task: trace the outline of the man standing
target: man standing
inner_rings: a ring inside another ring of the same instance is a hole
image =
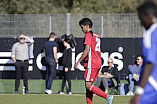
[[[45,93],[48,94],[53,94],[53,92],[51,90],[52,83],[54,78],[56,74],[56,69],[58,61],[57,56],[57,43],[55,42],[54,41],[56,37],[55,38],[55,33],[53,32],[51,32],[49,36],[49,38],[47,42],[45,43],[44,48],[44,52],[46,64],[46,79],[45,83],[46,81],[46,86]]]
[[[144,60],[143,65],[140,76],[139,84],[140,85],[136,87],[136,95],[132,98],[131,103],[132,104],[157,104],[157,8],[156,4],[150,1],[146,1],[137,8],[138,14],[140,20],[142,25],[143,25],[146,30],[144,33],[143,42],[143,50]]]
[[[129,65],[128,69],[129,67],[129,79],[130,89],[128,93],[125,95],[134,95],[133,91],[134,87],[134,83],[137,84],[138,79],[139,81],[140,73],[142,68],[143,60],[143,56],[139,55],[137,57],[136,64],[132,65],[134,66],[130,65]]]
[[[81,29],[85,35],[85,42],[84,40],[85,49],[82,55],[78,61],[74,66],[75,69],[77,69],[81,61],[84,60],[84,64],[85,72],[84,77],[85,75],[84,81],[85,79],[86,92],[86,96],[87,104],[92,104],[92,101],[93,93],[96,94],[101,97],[105,98],[107,100],[107,104],[112,104],[113,96],[111,96],[105,93],[100,89],[92,84],[94,83],[92,82],[96,81],[97,76],[102,64],[101,59],[100,43],[100,39],[98,35],[92,31],[92,25],[93,25],[92,21],[88,18],[84,18],[80,20],[79,24],[81,28]]]
[[[29,94],[28,85],[28,64],[29,66],[28,59],[29,58],[28,51],[28,46],[32,44],[33,43],[35,42],[31,39],[27,37],[23,34],[21,34],[18,39],[19,39],[19,42],[15,43],[12,48],[12,58],[15,64],[16,72],[15,87],[14,94],[18,94],[18,90],[20,82],[21,75],[23,75],[23,81],[25,89],[25,93],[28,94]],[[25,43],[25,39],[26,39],[31,43]]]

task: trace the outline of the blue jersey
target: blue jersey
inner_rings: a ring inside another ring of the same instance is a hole
[[[153,64],[154,66],[154,67],[150,76],[149,75],[148,81],[145,86],[145,91],[141,98],[140,103],[141,104],[157,104],[157,97],[153,98],[154,95],[157,95],[157,23],[153,24],[147,31],[146,30],[143,36],[143,45],[142,43],[143,49],[143,54],[144,58],[143,65],[141,72],[140,79],[143,79],[141,78],[145,76],[142,76],[143,70],[143,66],[144,68],[145,64],[149,62]]]

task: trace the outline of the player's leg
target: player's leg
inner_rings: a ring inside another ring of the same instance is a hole
[[[88,89],[88,90],[93,92],[95,94],[106,99],[108,95],[109,94],[104,93],[101,89],[93,85],[93,82],[86,82],[86,89]]]
[[[92,69],[94,70],[88,69],[86,69],[85,72],[85,83],[86,89],[92,92],[97,95],[106,99],[107,99],[107,104],[112,104],[113,97],[108,95],[109,94],[104,93],[101,89],[93,85],[93,83],[96,79],[99,71],[98,69]],[[87,100],[89,99],[87,98],[86,98]],[[92,102],[92,99],[91,100]]]
[[[86,88],[86,98],[87,104],[92,104],[93,93],[94,92],[90,91]]]

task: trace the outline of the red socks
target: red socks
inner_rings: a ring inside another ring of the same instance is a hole
[[[106,99],[108,95],[109,94],[104,93],[101,89],[93,85],[91,85],[89,89],[90,90],[86,89],[86,96],[87,104],[92,104],[92,101],[93,93],[97,95]]]
[[[95,94],[106,99],[108,95],[109,94],[104,93],[101,89],[93,85],[91,85],[89,89],[91,91]]]

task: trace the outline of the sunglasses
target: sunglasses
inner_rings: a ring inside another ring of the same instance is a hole
[[[114,63],[112,62],[107,62],[110,63]]]
[[[19,38],[21,40],[26,38]]]

